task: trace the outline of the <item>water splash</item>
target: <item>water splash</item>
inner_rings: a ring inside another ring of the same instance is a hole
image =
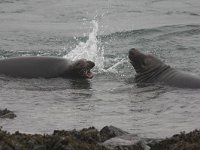
[[[91,22],[93,26],[93,30],[92,31],[89,35],[89,36],[88,40],[84,43],[85,42],[80,42],[75,48],[66,55],[62,57],[72,60],[82,59],[83,58],[95,62],[95,65],[98,70],[103,70],[104,66],[104,48],[102,46],[98,46],[100,45],[100,43],[97,39],[97,33],[99,28],[98,26],[98,22],[96,20],[92,20]]]
[[[119,73],[117,71],[117,67],[123,64],[129,62],[124,58],[122,59],[121,60],[117,62],[106,70],[103,71],[106,72]]]

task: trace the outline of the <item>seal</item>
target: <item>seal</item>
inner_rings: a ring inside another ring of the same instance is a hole
[[[130,62],[134,68],[136,72],[135,81],[137,83],[153,83],[157,82],[165,84],[171,86],[183,88],[200,88],[200,77],[187,73],[180,71],[177,70],[167,65],[157,58],[152,55],[148,54],[144,54],[138,50],[134,48],[133,48],[129,50],[129,56]]]
[[[67,78],[81,78],[90,79],[93,77],[93,73],[90,71],[95,65],[95,63],[91,61],[85,59],[81,59],[76,61],[71,61],[67,59],[58,57],[42,56],[25,56],[21,57],[15,57],[11,58],[3,59],[0,60],[0,74],[13,77],[24,78],[54,78],[58,77]]]

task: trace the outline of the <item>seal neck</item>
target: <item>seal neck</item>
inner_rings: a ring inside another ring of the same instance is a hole
[[[148,83],[154,82],[160,75],[171,68],[171,67],[166,65],[162,65],[157,67],[156,67],[150,70],[144,71],[146,72],[136,74],[135,81],[139,83],[145,82]]]
[[[68,64],[64,73],[60,75],[62,76],[60,77],[67,78],[76,78],[76,74],[74,70],[74,63],[75,62],[71,61],[69,62],[68,63]]]

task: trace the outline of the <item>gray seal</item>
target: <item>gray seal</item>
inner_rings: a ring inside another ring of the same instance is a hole
[[[54,78],[58,77],[69,78],[81,78],[90,79],[93,77],[93,73],[90,70],[95,66],[94,62],[86,60],[87,59],[82,59],[75,61],[71,61],[67,59],[58,57],[42,56],[27,56],[21,57],[15,57],[11,58],[3,59],[0,60],[0,74],[3,75],[14,77],[23,78]]]
[[[157,58],[149,54],[144,54],[138,50],[134,48],[133,48],[129,50],[129,56],[130,62],[136,71],[135,82],[140,83],[153,83],[157,82],[166,84],[166,85],[183,88],[200,88],[200,77],[187,73],[179,71],[167,65],[161,61]]]

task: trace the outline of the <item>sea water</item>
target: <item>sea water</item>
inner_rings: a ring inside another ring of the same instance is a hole
[[[199,128],[200,120],[199,118],[200,110],[199,90],[173,88],[161,85],[137,86],[134,81],[135,71],[128,60],[128,50],[133,47],[140,49],[143,53],[149,53],[154,55],[166,63],[177,69],[195,74],[200,75],[200,55],[199,51],[200,47],[200,2],[197,0],[164,0],[105,0],[101,1],[93,0],[76,1],[66,0],[52,1],[54,0],[37,0],[33,1],[29,0],[4,0],[0,2],[0,55],[1,59],[18,56],[54,56],[63,57],[67,59],[75,60],[82,58],[88,59],[94,61],[96,65],[93,71],[95,75],[93,79],[89,80],[77,80],[57,78],[53,79],[24,79],[5,77],[0,77],[0,109],[8,108],[13,111],[18,116],[14,119],[0,119],[0,125],[6,130],[13,132],[17,131],[29,133],[51,133],[56,129],[63,129],[68,130],[86,128],[84,127],[94,126],[99,129],[107,125],[113,125],[129,132],[148,137],[166,137],[182,131],[190,131]]]

